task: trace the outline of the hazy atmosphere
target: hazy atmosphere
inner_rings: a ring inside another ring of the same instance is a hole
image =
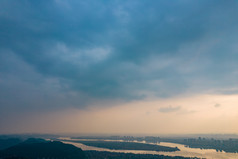
[[[238,133],[238,29],[238,0],[178,0],[174,1],[162,0],[152,0],[148,1],[140,0],[100,0],[96,1],[90,0],[85,1],[73,0],[0,0],[0,134],[27,133],[58,133],[93,134],[180,134],[213,133]]]

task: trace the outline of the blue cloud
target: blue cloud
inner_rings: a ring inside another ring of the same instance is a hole
[[[15,94],[13,98],[19,99],[18,104],[13,102],[10,98],[1,98],[1,105],[15,105],[28,108],[37,105],[45,105],[45,107],[64,107],[69,105],[82,107],[95,100],[121,100],[125,101],[139,99],[143,99],[151,94],[161,98],[173,96],[183,93],[194,93],[210,91],[216,91],[237,87],[236,81],[238,74],[236,70],[238,65],[236,61],[238,57],[237,50],[237,31],[238,21],[236,17],[237,13],[237,2],[221,0],[217,1],[196,1],[180,0],[172,3],[165,0],[155,1],[70,1],[59,0],[37,1],[30,1],[26,0],[19,2],[15,0],[1,0],[0,5],[0,47],[1,61],[0,73],[1,77],[0,92],[2,96],[11,96],[15,88],[19,88],[19,94]],[[28,95],[34,96],[32,103],[27,100]],[[38,100],[46,101],[39,104],[34,102]],[[31,87],[25,91],[21,92],[26,87]],[[10,52],[13,56],[8,56]],[[54,81],[52,85],[49,81]],[[53,85],[58,85],[56,89]]]

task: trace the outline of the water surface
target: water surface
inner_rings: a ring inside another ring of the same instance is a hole
[[[98,141],[95,139],[78,139],[64,138],[60,138],[58,139],[65,140],[72,140],[70,141],[62,141],[65,143],[71,144],[82,149],[83,150],[94,150],[99,151],[118,152],[126,153],[143,154],[154,154],[170,156],[174,156],[193,157],[203,158],[212,159],[238,159],[238,153],[227,153],[223,151],[224,152],[218,152],[214,149],[209,149],[191,148],[187,147],[184,145],[175,143],[163,142],[158,143],[157,145],[172,147],[177,147],[181,150],[180,151],[170,152],[163,152],[151,151],[131,150],[112,150],[104,148],[89,146],[80,143],[76,143],[73,141],[81,141],[85,140],[92,141]],[[115,141],[124,142],[123,140],[102,140],[105,141]],[[145,143],[145,141],[141,142],[138,143]],[[137,141],[130,141],[133,142],[139,142]]]

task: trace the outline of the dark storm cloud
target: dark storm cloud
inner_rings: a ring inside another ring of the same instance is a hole
[[[220,89],[221,85],[228,88],[237,86],[236,80],[238,75],[236,69],[238,65],[236,61],[238,57],[237,50],[237,31],[238,21],[236,17],[237,13],[237,1],[196,1],[182,0],[170,2],[166,0],[154,1],[75,1],[54,0],[32,1],[1,0],[0,5],[0,43],[1,65],[0,69],[1,105],[9,106],[34,107],[43,107],[86,106],[88,101],[101,100],[127,100],[142,99],[150,95],[160,97],[167,97],[187,92],[195,92]]]

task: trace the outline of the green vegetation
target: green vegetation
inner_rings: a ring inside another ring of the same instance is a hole
[[[0,150],[2,150],[10,147],[18,144],[22,142],[23,141],[18,138],[9,138],[7,139],[0,139]]]
[[[81,143],[85,145],[97,147],[104,148],[119,150],[138,150],[155,151],[165,151],[169,152],[178,151],[180,150],[176,147],[177,148],[168,147],[164,146],[156,145],[141,143],[126,142],[108,141],[70,141],[72,142],[76,142]]]
[[[84,159],[85,157],[84,153],[81,149],[69,144],[65,144],[61,142],[55,141],[53,142],[41,142],[35,143],[37,142],[32,143],[24,142],[15,146],[13,146],[0,152],[0,159],[16,158],[31,159],[39,159],[43,158],[58,159]]]
[[[191,158],[175,156],[176,157],[160,155],[146,154],[141,154],[125,153],[115,153],[111,152],[91,151],[85,151],[86,158],[89,159],[198,159],[196,158]]]

